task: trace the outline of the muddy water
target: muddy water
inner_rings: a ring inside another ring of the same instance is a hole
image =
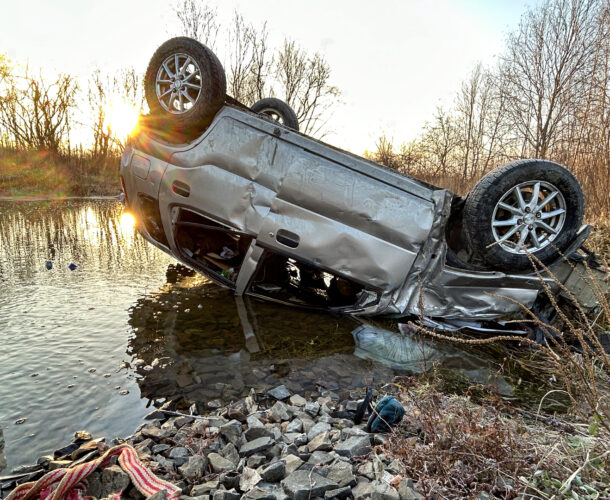
[[[491,357],[445,345],[426,343],[399,334],[392,323],[363,323],[349,318],[294,309],[247,299],[241,300],[199,276],[186,272],[171,259],[121,224],[122,207],[113,200],[86,200],[55,202],[0,202],[0,426],[4,433],[7,470],[66,444],[76,430],[85,429],[108,438],[132,433],[151,406],[176,398],[184,408],[195,402],[200,410],[213,408],[247,394],[250,387],[260,392],[280,384],[300,393],[315,392],[341,398],[368,385],[388,383],[394,374],[421,370],[436,360],[469,380],[496,384],[501,393],[510,396],[514,390],[507,380],[495,375],[498,366]]]

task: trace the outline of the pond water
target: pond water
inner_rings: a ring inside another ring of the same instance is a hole
[[[497,375],[499,365],[491,355],[416,339],[399,333],[393,322],[365,322],[346,317],[295,309],[245,298],[237,299],[229,292],[188,271],[148,243],[121,222],[122,206],[110,198],[41,202],[0,201],[0,427],[4,433],[7,470],[36,458],[68,443],[76,430],[84,429],[108,439],[131,434],[151,407],[170,399],[180,399],[183,408],[195,402],[201,412],[246,395],[251,388],[261,392],[281,384],[301,394],[318,393],[337,398],[360,394],[367,385],[389,383],[395,374],[424,369],[434,360],[471,381],[495,384],[500,392],[509,397],[516,391],[507,374]]]

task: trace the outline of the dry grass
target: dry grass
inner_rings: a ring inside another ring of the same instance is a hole
[[[120,192],[120,184],[118,178],[118,156],[114,156],[104,159],[97,159],[86,153],[52,155],[43,151],[18,151],[5,149],[0,151],[0,196],[11,197],[59,197],[72,196],[115,195]]]
[[[444,395],[436,390],[434,376],[422,382],[412,378],[397,379],[397,397],[406,409],[405,418],[390,436],[383,451],[402,462],[405,475],[417,481],[429,498],[438,495],[442,498],[466,498],[484,492],[493,497],[502,498],[513,498],[521,494],[538,498],[566,498],[574,491],[581,498],[590,494],[603,495],[610,482],[610,466],[607,435],[590,436],[577,428],[570,434],[531,418],[527,420],[519,413],[491,394],[480,404],[474,404],[468,396]]]
[[[484,492],[493,497],[508,498],[523,495],[528,498],[609,498],[610,489],[610,357],[600,342],[600,335],[608,331],[610,315],[609,297],[588,264],[575,269],[589,285],[600,305],[599,310],[590,315],[581,308],[572,293],[532,254],[530,258],[534,271],[544,285],[542,292],[557,313],[556,321],[545,323],[523,306],[523,316],[533,327],[542,331],[545,342],[541,345],[522,337],[467,338],[460,336],[451,337],[414,324],[425,335],[461,343],[476,344],[511,342],[511,356],[520,351],[524,363],[534,365],[541,380],[555,380],[557,385],[543,397],[536,413],[513,408],[490,395],[478,406],[467,396],[446,396],[434,388],[440,385],[434,371],[421,384],[408,378],[399,385],[399,397],[406,408],[406,419],[391,437],[387,450],[400,458],[408,475],[420,481],[429,495],[435,492],[446,498],[461,498]],[[607,262],[609,246],[610,223],[598,219],[595,231],[587,244]],[[569,397],[570,408],[561,416],[544,414],[544,398],[560,392]],[[550,277],[564,298],[560,300],[543,281],[543,276]]]

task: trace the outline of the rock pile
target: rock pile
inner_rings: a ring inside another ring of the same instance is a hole
[[[225,500],[240,499],[343,499],[347,498],[410,499],[424,498],[413,481],[401,477],[402,464],[385,456],[381,446],[386,439],[383,435],[366,433],[364,424],[355,425],[347,416],[359,406],[357,401],[334,402],[329,396],[309,401],[280,387],[269,391],[267,398],[259,404],[253,392],[246,398],[206,416],[191,416],[171,411],[169,405],[151,413],[133,435],[125,440],[134,446],[142,462],[158,476],[175,484],[182,489],[183,498]],[[124,498],[141,500],[142,496],[130,484],[129,477],[117,464],[102,470],[89,477],[88,495],[101,499],[122,489]],[[64,461],[53,460],[49,464],[49,468],[69,465]]]
[[[204,418],[180,415],[170,416],[162,409],[152,413],[153,420],[141,426],[128,441],[134,445],[144,463],[163,478],[175,482],[182,490],[185,497],[224,499],[250,498],[300,499],[321,498],[423,498],[412,481],[400,478],[401,464],[385,457],[376,446],[384,443],[385,436],[366,433],[364,424],[355,425],[349,418],[340,418],[357,407],[358,401],[333,402],[329,396],[309,401],[298,395],[291,395],[283,386],[269,391],[270,400],[267,405],[258,405],[253,394]]]

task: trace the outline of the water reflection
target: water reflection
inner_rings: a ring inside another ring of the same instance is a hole
[[[2,472],[6,466],[6,459],[4,454],[4,450],[5,444],[2,428],[2,426],[0,426],[0,472]]]
[[[156,290],[166,282],[165,271],[171,259],[119,224],[122,206],[113,200],[71,200],[60,202],[0,202],[0,331],[2,335],[0,354],[0,421],[6,442],[5,453],[9,469],[21,463],[35,461],[37,457],[65,444],[79,428],[86,428],[96,434],[111,437],[131,433],[147,410],[132,373],[115,371],[126,358],[127,339],[131,331],[128,325],[128,307],[149,290]],[[14,423],[21,418],[27,419],[20,426]]]
[[[509,384],[491,370],[489,360],[451,345],[428,341],[398,332],[396,324],[365,322],[357,319],[280,306],[247,298],[236,298],[232,294],[189,272],[183,277],[179,267],[171,266],[168,270],[169,283],[157,294],[141,298],[130,312],[130,322],[134,332],[129,343],[129,352],[133,357],[142,395],[157,403],[167,399],[182,399],[185,406],[195,401],[203,407],[215,406],[245,396],[251,386],[260,392],[283,383],[292,391],[304,394],[315,392],[342,399],[352,390],[361,390],[364,386],[388,383],[398,373],[415,373],[431,368],[433,361],[468,373],[474,382],[494,382],[505,395],[512,392]]]
[[[122,207],[114,200],[73,200],[61,202],[0,202],[0,328],[3,344],[0,354],[0,425],[4,431],[8,468],[30,461],[68,442],[80,427],[109,438],[132,433],[151,404],[182,397],[184,402],[195,402],[207,408],[244,396],[250,387],[260,392],[283,383],[294,392],[332,393],[333,397],[342,397],[350,390],[388,382],[398,372],[422,370],[433,360],[460,370],[474,380],[486,381],[497,370],[497,357],[448,345],[401,336],[393,322],[360,322],[351,318],[302,310],[249,299],[237,299],[229,292],[176,265],[175,261],[133,233],[121,220]],[[126,363],[132,368],[117,370]],[[22,417],[26,423],[14,425]]]
[[[203,278],[192,276],[168,285],[158,295],[141,298],[131,312],[130,323],[136,332],[129,341],[130,353],[144,361],[135,368],[140,376],[138,381],[143,395],[152,399],[185,397],[188,401],[203,403],[232,400],[245,395],[251,386],[259,391],[284,383],[289,389],[302,393],[317,390],[346,391],[367,384],[389,380],[393,374],[390,369],[352,356],[354,347],[351,332],[357,324],[350,318],[283,307],[246,298],[235,298],[232,293],[209,283]]]

